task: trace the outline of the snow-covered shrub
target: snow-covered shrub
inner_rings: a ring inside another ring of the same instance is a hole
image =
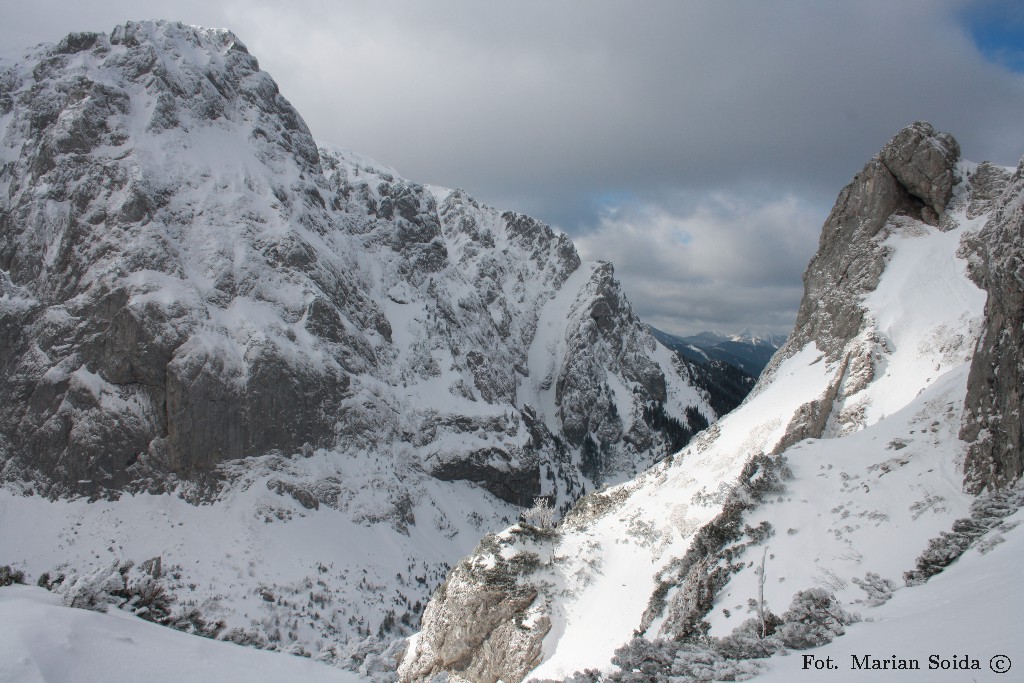
[[[635,638],[615,652],[612,663],[621,669],[611,675],[608,680],[625,683],[652,683],[666,680],[675,653],[674,642],[663,640],[652,641],[641,638]]]
[[[99,611],[106,611],[110,605],[119,606],[127,602],[124,592],[126,582],[125,577],[129,567],[118,562],[96,569],[89,573],[71,576],[65,580],[60,589],[64,606]]]
[[[150,561],[135,569],[132,562],[116,562],[83,574],[70,573],[67,577],[61,573],[51,582],[49,572],[40,576],[39,585],[61,595],[63,603],[67,606],[105,612],[112,606],[129,612],[145,620],[185,632],[210,638],[216,638],[226,625],[221,621],[211,623],[206,621],[195,606],[181,606],[175,609],[175,597],[167,591],[159,578],[158,564]],[[247,642],[242,643],[264,647],[261,639],[259,643]],[[239,641],[246,641],[245,637],[239,636]]]
[[[9,586],[15,584],[25,584],[25,576],[23,571],[13,569],[8,565],[0,566],[0,587]]]
[[[836,636],[845,634],[845,626],[858,621],[859,617],[846,612],[832,593],[820,588],[812,588],[798,593],[794,596],[789,608],[782,616],[782,625],[777,629],[776,633],[786,647],[794,649],[806,649],[830,643]]]
[[[225,628],[225,623],[221,620],[211,623],[207,621],[196,607],[183,607],[169,615],[165,620],[160,623],[180,631],[213,639]]]
[[[58,592],[58,588],[62,585],[66,577],[63,573],[57,573],[54,577],[48,572],[44,572],[37,578],[37,586],[45,589],[51,592]]]
[[[689,646],[678,651],[672,666],[672,683],[679,681],[746,681],[764,671],[765,667],[761,662],[751,660],[729,659],[714,651],[693,646]]]
[[[923,583],[932,576],[942,571],[987,533],[998,526],[1002,520],[1015,512],[1024,505],[1024,484],[1019,484],[1014,487],[987,492],[973,502],[969,517],[957,519],[953,524],[951,532],[941,532],[939,536],[930,540],[926,549],[917,559],[915,569],[904,573],[905,584],[909,586]]]
[[[128,601],[121,607],[146,620],[163,624],[167,624],[171,618],[173,599],[158,581],[147,576],[137,581],[126,581],[124,593]]]
[[[552,507],[547,497],[536,497],[533,507],[523,510],[521,517],[524,523],[540,529],[551,529],[556,526],[558,519],[557,511]]]
[[[854,584],[860,587],[868,594],[865,603],[870,606],[878,606],[883,604],[889,600],[896,588],[895,582],[883,578],[875,572],[868,572],[863,580],[855,577],[852,580]]]
[[[715,648],[725,657],[731,659],[755,659],[766,658],[785,649],[783,643],[775,634],[778,628],[782,623],[782,619],[770,611],[765,612],[765,628],[766,636],[762,637],[762,626],[760,618],[751,618],[746,620],[729,635],[714,640]]]
[[[254,630],[248,630],[240,627],[236,627],[223,634],[220,639],[240,645],[262,649],[266,649],[266,642],[260,633]]]
[[[760,662],[727,658],[715,648],[714,643],[682,642],[662,639],[651,641],[635,637],[631,642],[617,650],[612,661],[620,670],[608,676],[607,681],[617,683],[663,683],[681,681],[737,681],[748,680],[765,669]]]
[[[105,611],[111,606],[119,607],[149,621],[170,626],[173,599],[159,582],[148,573],[133,577],[131,573],[133,562],[115,562],[110,565],[82,574],[69,576],[60,584],[54,583],[47,586],[59,591],[66,606],[101,611]]]

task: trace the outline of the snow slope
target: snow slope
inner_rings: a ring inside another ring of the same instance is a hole
[[[992,532],[989,539],[1003,538],[989,550],[972,549],[951,566],[924,585],[898,591],[885,605],[861,609],[864,622],[849,626],[845,635],[822,647],[768,660],[768,671],[756,678],[759,683],[786,683],[803,678],[831,678],[850,682],[892,680],[920,683],[965,681],[992,682],[1018,680],[1024,660],[1024,651],[1019,634],[1020,615],[1024,612],[1024,594],[1018,588],[1021,561],[1024,557],[1024,514],[1019,512],[1004,522],[1011,529]],[[877,659],[917,659],[921,670],[886,671],[853,669],[852,657],[856,655],[861,661],[866,653]],[[838,668],[832,672],[804,668],[804,655],[811,655],[820,660],[830,657]],[[965,658],[978,661],[978,670],[943,668],[942,660],[963,662]],[[1004,671],[1006,662],[1000,656],[1009,658],[1010,668]],[[932,656],[937,656],[937,664],[929,666]]]
[[[330,668],[303,658],[261,651],[228,643],[188,635],[150,623],[115,610],[107,614],[60,606],[57,596],[35,587],[11,586],[0,589],[0,679],[8,683],[56,683],[64,681],[83,683],[133,683],[143,680],[153,683],[178,683],[182,681],[218,681],[224,683],[279,683],[283,681],[305,681],[309,683],[351,683],[362,679],[352,673]]]

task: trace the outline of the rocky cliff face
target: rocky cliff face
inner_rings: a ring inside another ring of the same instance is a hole
[[[221,463],[249,456],[354,447],[388,452],[411,446],[430,472],[441,479],[476,481],[507,501],[526,505],[543,492],[566,502],[587,486],[633,473],[659,455],[667,439],[641,417],[645,404],[694,405],[714,419],[702,397],[641,327],[607,265],[582,265],[569,239],[528,217],[483,207],[463,192],[423,187],[355,154],[318,147],[301,118],[234,34],[160,22],[139,22],[119,27],[110,34],[76,34],[0,68],[0,269],[3,273],[0,445],[5,479],[25,479],[51,495],[163,489],[177,481],[214,481]],[[587,438],[600,445],[601,460],[580,476],[580,448]]]
[[[3,70],[3,147],[0,266],[21,296],[15,319],[5,326],[3,445],[8,477],[22,472],[53,493],[157,485],[169,474],[187,477],[210,472],[219,461],[275,450],[290,452],[329,445],[336,439],[331,416],[339,411],[353,371],[374,364],[374,344],[362,330],[382,338],[387,322],[353,277],[352,258],[315,244],[331,233],[333,221],[320,194],[323,179],[317,147],[301,119],[233,34],[166,24],[130,23],[109,35],[75,34]],[[333,352],[331,335],[309,331],[332,317],[349,320],[357,331],[343,353]]]
[[[1019,166],[1013,175],[988,163],[979,166],[974,175],[975,194],[967,212],[982,216],[988,207],[988,219],[985,226],[967,246],[974,254],[975,277],[988,294],[985,311],[985,323],[972,361],[961,438],[970,443],[965,464],[966,486],[973,492],[1004,487],[1020,479],[1024,468],[1022,445],[1024,434],[1024,418],[1021,411],[1021,388],[1024,377],[1024,260],[1024,166]]]
[[[1019,178],[991,165],[962,162],[957,141],[922,122],[901,130],[841,193],[823,228],[819,249],[804,276],[805,292],[794,333],[775,356],[746,402],[676,455],[628,483],[583,499],[556,530],[540,538],[521,525],[497,536],[460,564],[458,579],[436,594],[399,671],[404,680],[422,680],[441,671],[488,680],[518,680],[538,650],[545,654],[528,676],[559,679],[585,668],[607,668],[614,651],[635,635],[679,641],[706,635],[726,635],[744,619],[744,601],[757,591],[756,565],[768,558],[763,546],[771,537],[771,605],[780,610],[801,587],[827,585],[850,603],[858,598],[849,591],[865,570],[895,573],[913,567],[917,551],[967,509],[971,498],[960,489],[965,469],[969,489],[1003,485],[1019,479],[1019,313],[1020,245]],[[491,665],[486,653],[502,648],[498,642],[467,646],[457,662],[445,657],[468,604],[476,604],[471,618],[500,640],[510,633],[527,644],[517,665]],[[471,568],[518,566],[504,598],[493,577]],[[888,496],[918,496],[907,509],[887,504]],[[530,604],[511,609],[514,596],[535,595]],[[897,535],[872,532],[881,523],[902,529]],[[490,594],[486,609],[473,600]],[[818,518],[809,528],[795,522]]]
[[[929,123],[918,122],[898,132],[840,193],[822,229],[818,250],[804,274],[805,293],[799,309],[794,333],[765,370],[763,387],[785,360],[812,342],[830,361],[843,363],[830,388],[792,417],[786,436],[773,450],[778,453],[801,439],[822,437],[831,423],[833,429],[853,429],[862,421],[862,407],[855,399],[844,413],[837,402],[845,403],[875,378],[880,359],[891,349],[891,343],[866,316],[865,299],[877,286],[892,251],[885,242],[901,225],[919,222],[950,230],[949,220],[944,226],[940,219],[953,195],[954,184],[962,182],[963,171],[956,166],[960,158],[960,146],[950,134],[936,132]]]

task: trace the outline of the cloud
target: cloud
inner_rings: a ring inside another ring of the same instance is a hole
[[[611,2],[555,3],[526,0],[515,3],[306,3],[307,14],[272,3],[234,4],[232,23],[300,106],[318,136],[377,157],[417,179],[463,187],[491,202],[507,202],[572,230],[593,217],[593,193],[680,187],[714,190],[758,180],[802,192],[834,192],[900,127],[921,118],[956,134],[973,157],[1013,163],[1024,149],[1024,134],[1016,115],[1024,104],[1024,78],[987,61],[955,18],[962,2],[844,3],[821,10],[819,2],[749,3]]]
[[[820,207],[805,206],[795,195],[767,201],[743,200],[732,195],[712,194],[693,203],[686,198],[668,198],[656,204],[635,203],[603,214],[596,229],[575,239],[585,259],[613,255],[617,275],[641,318],[662,329],[679,334],[691,334],[706,330],[739,331],[737,322],[760,332],[790,333],[802,290],[801,274],[813,253],[825,211]]]
[[[10,7],[0,28],[0,44],[9,46],[59,38],[69,30],[106,30],[128,18],[165,17],[234,29],[297,107],[319,139],[367,154],[420,182],[463,188],[482,202],[528,213],[584,239],[592,256],[613,260],[624,281],[643,280],[617,251],[601,251],[601,244],[626,248],[607,237],[610,207],[620,206],[619,220],[631,219],[635,230],[656,229],[670,217],[690,220],[695,242],[707,239],[691,221],[713,220],[723,236],[703,257],[725,259],[734,291],[747,298],[731,303],[708,289],[698,298],[698,281],[681,279],[679,300],[718,302],[699,319],[729,329],[747,325],[746,314],[772,325],[765,312],[784,299],[799,277],[810,251],[816,247],[816,229],[799,232],[808,242],[763,254],[773,262],[742,259],[724,246],[741,237],[739,217],[746,215],[765,231],[785,229],[768,211],[794,201],[797,215],[815,206],[821,221],[839,190],[899,128],[922,118],[957,136],[966,158],[1015,165],[1024,151],[1024,75],[1008,68],[984,42],[978,17],[992,26],[1012,5],[1000,0],[871,0],[823,5],[816,0],[763,3],[714,3],[671,0],[483,3],[476,0],[346,0],[297,0],[287,5],[266,0],[100,1],[39,0]],[[772,279],[735,290],[756,273]],[[669,308],[661,305],[649,314],[669,316]],[[638,303],[654,299],[635,290]],[[670,288],[669,270],[658,288]],[[754,269],[742,276],[738,265]],[[785,232],[774,243],[788,243]]]

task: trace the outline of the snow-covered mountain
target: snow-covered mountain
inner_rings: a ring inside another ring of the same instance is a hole
[[[118,563],[162,558],[164,587],[240,640],[357,663],[418,622],[420,608],[452,562],[468,553],[483,532],[505,527],[540,496],[565,510],[579,496],[642,471],[717,416],[686,370],[637,320],[608,263],[582,263],[569,239],[530,217],[481,205],[462,191],[419,185],[360,155],[316,143],[298,114],[234,34],[168,22],[130,22],[106,34],[73,34],[0,65],[0,480],[0,560],[37,575],[44,571],[81,575]]]
[[[626,483],[586,496],[555,529],[519,524],[484,539],[452,572],[432,599],[400,669],[401,680],[419,681],[441,672],[475,682],[561,679],[583,671],[575,680],[739,680],[769,668],[778,681],[800,677],[805,656],[766,658],[776,652],[822,646],[847,629],[858,634],[847,649],[840,637],[825,651],[848,672],[852,656],[911,658],[955,642],[957,650],[938,653],[979,659],[1024,654],[1011,637],[1024,602],[1019,591],[980,589],[961,571],[934,586],[927,580],[966,552],[968,565],[981,576],[1004,576],[1021,561],[1020,412],[1024,162],[1015,170],[962,161],[956,140],[921,122],[900,131],[840,194],[805,276],[805,293],[794,332],[772,360],[745,403],[672,457]],[[913,680],[962,680],[963,671],[946,667]],[[944,593],[950,588],[974,593],[983,605]],[[939,622],[947,629],[930,644]],[[986,613],[983,626],[971,618]]]

